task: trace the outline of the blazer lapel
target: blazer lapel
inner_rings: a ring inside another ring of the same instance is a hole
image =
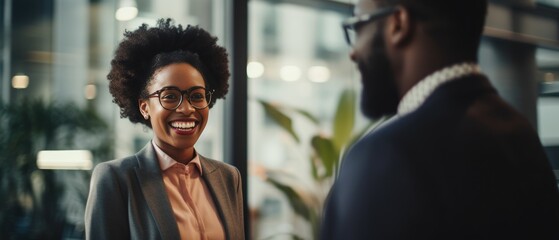
[[[139,167],[135,169],[136,175],[141,187],[144,199],[145,199],[157,226],[160,231],[162,239],[180,239],[180,233],[173,214],[172,208],[169,201],[162,178],[162,175],[158,161],[151,142],[151,140],[145,147],[136,154]]]
[[[235,221],[233,215],[232,217],[233,210],[230,204],[229,197],[229,191],[226,187],[225,181],[217,167],[210,161],[203,157],[204,156],[199,155],[201,163],[203,169],[203,173],[202,177],[206,183],[206,185],[210,191],[212,195],[217,209],[219,213],[222,218],[222,224],[223,224],[225,233],[227,237],[232,236],[232,232],[231,226],[226,225],[229,223],[233,223]]]

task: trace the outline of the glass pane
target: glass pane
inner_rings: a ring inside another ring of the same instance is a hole
[[[559,0],[536,0],[537,3],[542,4],[549,6],[556,7],[554,8],[559,8]]]
[[[157,19],[162,18],[172,18],[177,24],[181,24],[184,28],[188,25],[197,25],[207,30],[212,34],[218,37],[218,44],[225,46],[224,40],[225,36],[224,28],[225,24],[225,2],[222,0],[189,0],[191,1],[177,0],[158,1],[152,0],[137,0],[137,6],[139,11],[137,16],[131,20],[117,22],[118,35],[114,36],[120,40],[125,30],[136,30],[141,24],[146,23],[150,26],[155,26]],[[211,110],[207,125],[202,135],[196,145],[196,150],[203,155],[216,159],[223,160],[223,140],[222,136],[223,128],[223,100],[218,100]],[[116,128],[124,130],[116,132],[115,150],[117,148],[116,157],[120,157],[127,156],[134,153],[142,147],[152,138],[152,131],[145,131],[143,126],[130,124],[129,120],[121,119],[116,120]],[[104,80],[105,88],[108,88],[108,82]],[[115,107],[115,111],[119,111]]]
[[[219,38],[219,44],[223,46],[226,7],[224,0],[169,0],[165,1],[145,0],[126,1],[114,0],[0,0],[0,45],[5,50],[1,56],[0,67],[1,84],[0,89],[0,181],[0,239],[83,239],[84,229],[84,209],[89,187],[90,169],[99,162],[133,154],[151,139],[151,131],[120,118],[119,110],[108,90],[107,76],[115,49],[125,30],[135,30],[142,22],[154,26],[157,18],[169,17],[184,26],[188,24],[201,26]],[[223,160],[222,145],[222,100],[211,109],[211,116],[205,130],[196,147],[198,152],[214,159]],[[72,170],[62,170],[60,165],[48,170],[41,164],[52,152],[40,153],[44,150],[72,150],[56,153],[74,157],[78,156],[90,165],[79,166],[74,165]],[[133,3],[139,11],[132,19],[120,21],[116,19],[116,12],[123,3]],[[5,9],[13,10],[7,15]]]
[[[558,187],[559,185],[559,126],[557,123],[557,119],[559,119],[559,50],[548,49],[544,48],[538,48],[536,52],[536,62],[538,70],[538,81],[540,84],[539,88],[540,90],[537,108],[538,116],[538,130],[541,142],[543,144],[557,179]]]
[[[316,174],[323,177],[327,171],[318,163],[319,159],[310,157],[319,153],[312,148],[312,138],[319,136],[330,140],[333,134],[333,124],[339,99],[343,91],[347,89],[357,94],[360,87],[356,68],[348,56],[350,49],[345,41],[341,25],[342,20],[348,17],[347,9],[319,8],[291,3],[278,3],[274,1],[249,1],[249,61],[247,69],[249,92],[249,204],[251,210],[253,239],[291,239],[295,235],[303,239],[316,239],[314,230],[317,226],[322,205],[333,179],[329,176],[319,180],[313,176],[313,166],[311,162],[316,160]],[[296,192],[298,196],[305,200],[302,208],[293,208],[293,201],[289,201],[290,190]],[[361,128],[365,121],[359,117],[355,129]],[[348,119],[353,119],[357,111],[349,111]],[[275,109],[281,111],[283,115],[278,114]],[[355,107],[355,100],[350,103]],[[287,126],[293,127],[291,132]]]

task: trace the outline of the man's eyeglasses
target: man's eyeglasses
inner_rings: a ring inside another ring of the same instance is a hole
[[[187,99],[191,106],[197,109],[204,109],[209,105],[213,91],[207,91],[205,88],[197,86],[186,90],[181,90],[176,87],[165,87],[150,94],[146,98],[158,97],[160,103],[163,108],[171,111],[177,109],[182,103],[184,99],[183,96],[186,95]]]
[[[381,8],[376,11],[369,14],[359,15],[361,16],[355,16],[348,19],[343,22],[342,25],[345,35],[347,43],[351,46],[355,43],[356,37],[356,30],[360,27],[367,23],[378,20],[391,14],[396,10],[396,7],[389,7],[385,8]]]

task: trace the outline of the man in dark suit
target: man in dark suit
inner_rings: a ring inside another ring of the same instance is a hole
[[[355,17],[344,22],[347,40],[352,47],[351,59],[357,63],[362,76],[362,111],[367,117],[376,118],[386,114],[396,114],[395,119],[360,140],[348,151],[340,169],[339,176],[330,193],[325,209],[320,239],[559,239],[559,194],[554,176],[535,130],[525,118],[501,99],[477,64],[477,52],[485,19],[487,4],[485,0],[359,0],[355,7]]]

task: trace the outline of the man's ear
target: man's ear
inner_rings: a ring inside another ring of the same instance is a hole
[[[399,46],[405,45],[412,38],[415,31],[415,25],[408,9],[402,6],[398,6],[394,14],[390,15],[386,23],[386,40],[390,42],[392,45]]]
[[[138,99],[139,109],[144,118],[144,119],[148,120],[149,118],[149,106],[146,100],[144,99]]]

